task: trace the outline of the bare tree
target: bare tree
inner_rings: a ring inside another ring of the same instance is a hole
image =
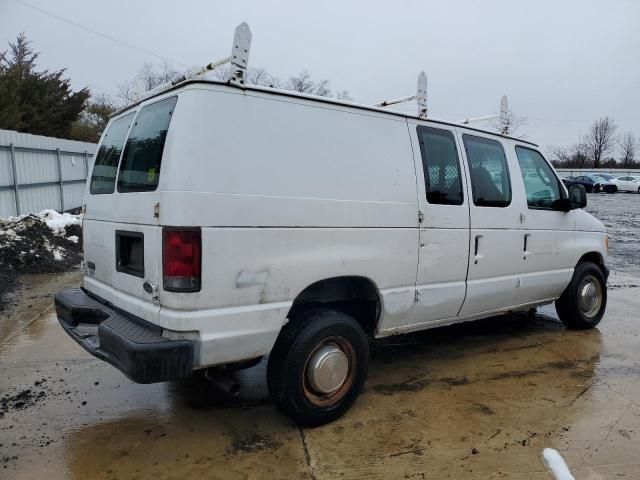
[[[156,87],[172,81],[179,77],[183,74],[176,70],[167,62],[157,65],[149,62],[145,62],[132,80],[121,83],[117,85],[116,103],[120,106],[125,106],[135,102],[140,95]]]
[[[620,154],[620,158],[623,167],[628,168],[635,164],[635,155],[638,148],[638,140],[632,132],[629,131],[622,135],[619,142]]]
[[[521,138],[525,136],[524,134],[519,134],[521,129],[526,126],[528,121],[527,117],[516,115],[512,110],[508,110],[506,116],[495,119],[490,122],[494,129],[503,134]]]
[[[264,86],[275,88],[281,88],[283,83],[282,80],[277,77],[272,75],[263,67],[249,67],[247,75],[247,83],[255,85]]]
[[[561,147],[551,149],[551,154],[552,162],[556,167],[575,168],[583,168],[587,167],[588,162],[587,147],[583,142],[572,146],[563,148]]]
[[[314,94],[320,96],[328,97],[332,96],[330,87],[330,83],[329,80],[325,79],[321,80],[316,83],[315,88]]]
[[[290,77],[286,83],[285,89],[308,94],[313,94],[315,89],[315,82],[311,79],[311,75],[307,70],[303,70],[298,74]]]
[[[342,90],[337,92],[336,93],[336,97],[338,100],[351,101],[354,99],[352,98],[347,90]]]
[[[594,122],[591,126],[589,131],[585,139],[585,143],[588,149],[588,153],[593,163],[593,168],[599,168],[602,160],[614,150],[617,138],[616,135],[617,126],[612,118],[608,117],[602,117]]]
[[[174,69],[167,63],[161,64],[159,67],[151,63],[145,63],[133,79],[117,85],[117,91],[116,100],[120,106],[126,106],[136,101],[139,95],[158,86],[178,78],[183,75]],[[269,73],[265,67],[249,67],[247,73],[247,84],[257,85],[296,91],[302,93],[327,97],[333,97],[329,80],[325,79],[317,81],[313,80],[310,73],[305,70],[283,82],[280,78]],[[208,73],[207,77],[222,81],[227,81],[229,77],[229,66],[217,68]],[[335,98],[342,100],[352,100],[347,90],[337,91]]]
[[[133,80],[129,80],[116,85],[116,92],[115,98],[116,102],[119,107],[124,107],[131,104],[135,102],[135,97],[134,90],[135,88]]]

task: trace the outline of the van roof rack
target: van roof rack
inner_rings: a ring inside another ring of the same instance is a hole
[[[475,122],[484,121],[488,120],[499,119],[502,126],[500,133],[503,135],[507,135],[508,115],[509,115],[508,108],[508,100],[506,95],[502,95],[500,105],[500,110],[499,114],[495,114],[484,116],[478,117],[468,118],[459,122],[463,124],[467,124]]]
[[[418,76],[416,94],[413,95],[390,100],[385,100],[374,105],[376,107],[380,107],[382,108],[390,105],[407,102],[416,99],[418,106],[418,118],[427,118],[427,77],[424,71],[421,71]]]
[[[173,88],[177,85],[188,81],[207,80],[203,78],[209,72],[229,63],[231,65],[224,81],[230,84],[242,87],[246,85],[248,62],[252,38],[251,30],[246,22],[242,22],[235,29],[234,38],[230,55],[219,60],[211,62],[203,67],[192,69],[179,78],[156,87],[139,96],[135,91],[133,104]],[[368,107],[382,108],[392,105],[416,100],[418,107],[417,118],[426,119],[428,111],[427,104],[427,77],[425,72],[421,71],[418,76],[416,93],[412,95],[395,99],[381,101]],[[507,95],[502,95],[499,113],[485,116],[468,118],[460,121],[441,121],[451,125],[458,124],[467,125],[471,123],[495,119],[499,119],[503,129],[498,134],[507,135],[508,117],[509,113]],[[366,108],[366,105],[357,105],[351,102],[343,102],[333,99],[337,102]],[[120,109],[116,114],[125,109]]]
[[[227,80],[230,83],[238,85],[244,85],[246,81],[246,76],[252,36],[249,26],[245,21],[236,26],[233,43],[230,55],[219,60],[210,63],[200,68],[193,69],[189,71],[182,76],[170,82],[158,86],[146,92],[141,96],[135,95],[134,102],[140,101],[146,98],[153,96],[178,84],[189,80],[193,80],[203,76],[209,72],[227,63],[231,63]]]

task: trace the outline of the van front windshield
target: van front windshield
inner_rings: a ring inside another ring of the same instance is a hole
[[[141,109],[136,118],[124,150],[118,177],[118,192],[131,192],[152,191],[157,188],[161,165],[162,156],[166,137],[173,111],[178,97],[171,98],[149,105]]]

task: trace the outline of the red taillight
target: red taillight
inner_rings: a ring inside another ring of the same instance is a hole
[[[201,282],[201,234],[200,229],[184,229],[165,227],[163,231],[163,280],[164,290],[178,292],[196,292],[200,290]]]

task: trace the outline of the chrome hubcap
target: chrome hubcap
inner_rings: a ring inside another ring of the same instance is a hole
[[[307,379],[309,384],[314,391],[320,394],[329,394],[338,390],[345,383],[349,370],[349,361],[347,356],[335,343],[330,343],[318,348],[308,362],[307,371]]]
[[[578,291],[578,305],[583,314],[588,317],[594,317],[599,312],[602,302],[602,289],[600,284],[596,278],[592,276],[587,276],[581,281]]]

